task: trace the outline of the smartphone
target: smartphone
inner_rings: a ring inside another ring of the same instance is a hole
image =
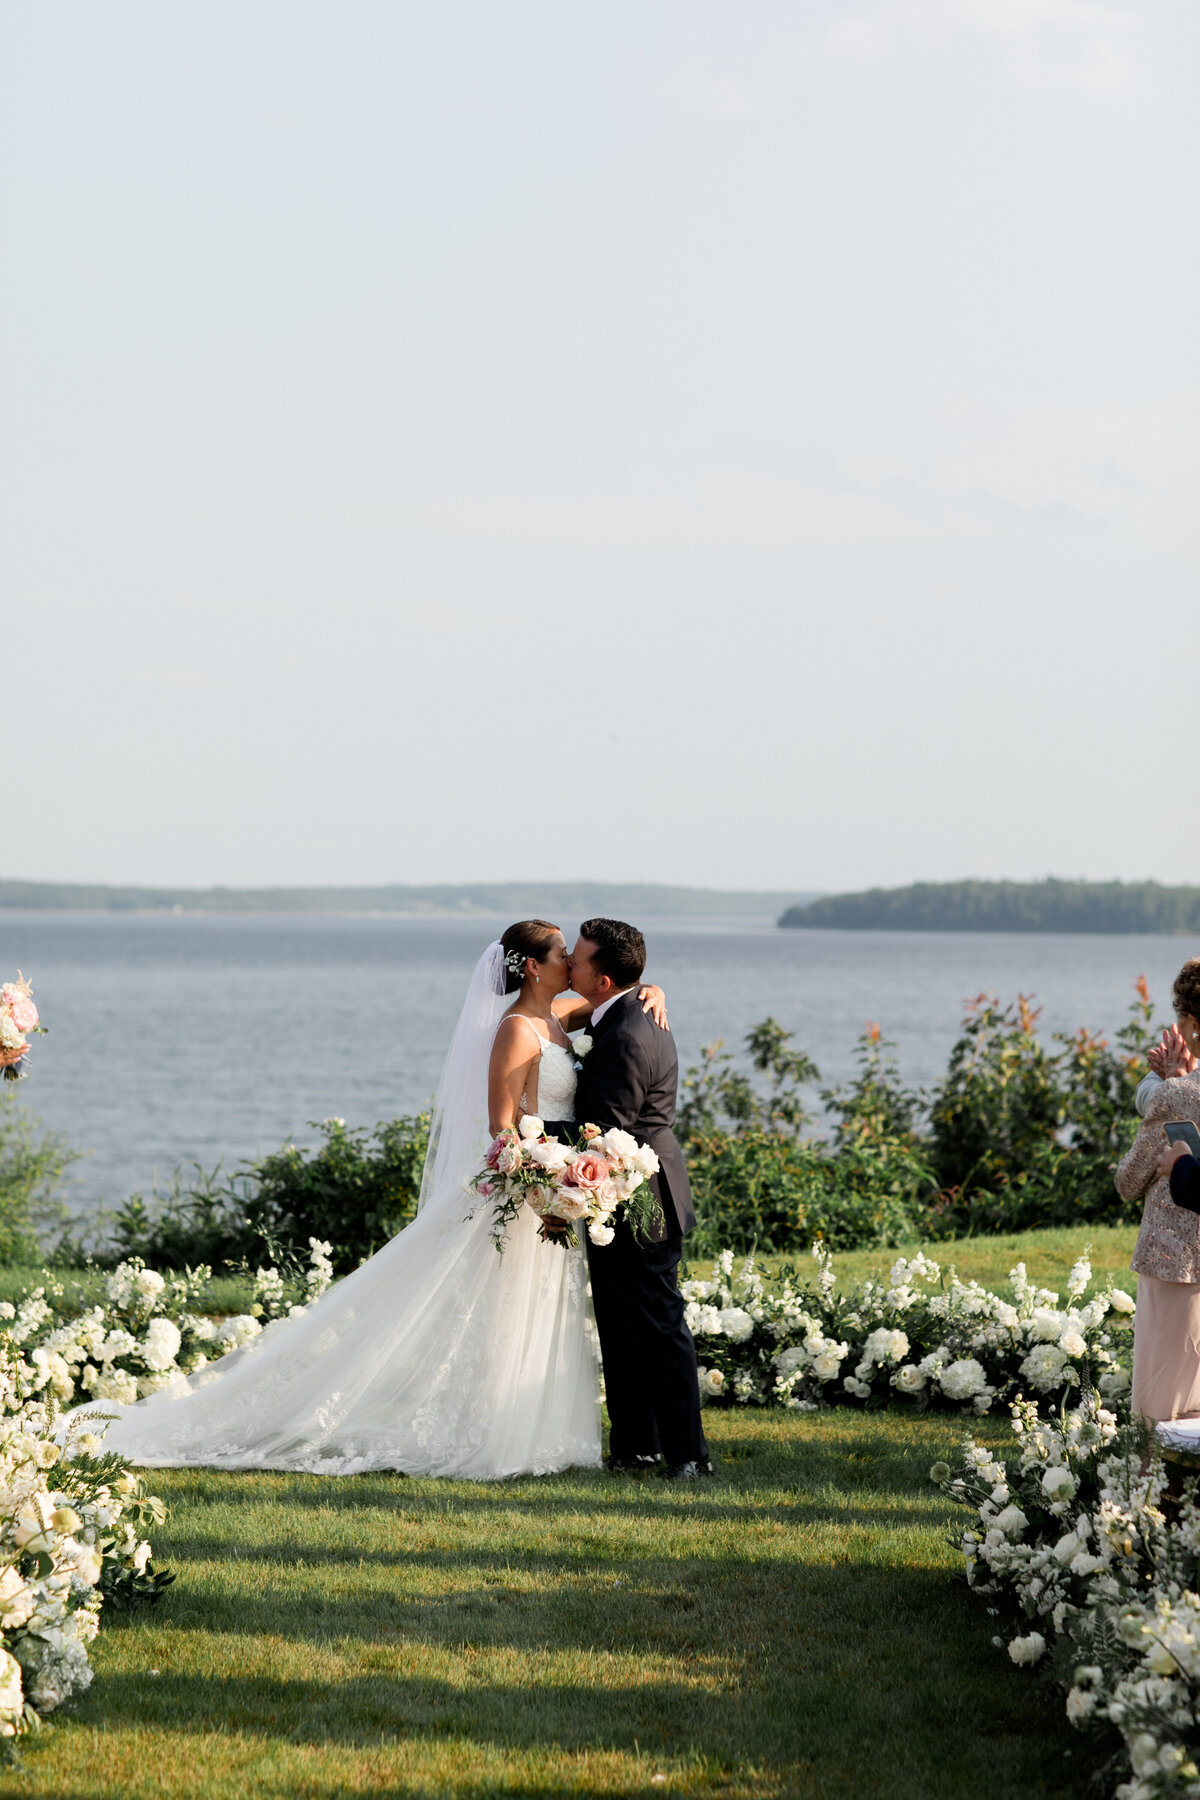
[[[1193,1157],[1200,1159],[1200,1131],[1192,1121],[1168,1121],[1163,1125],[1170,1144],[1183,1143]]]

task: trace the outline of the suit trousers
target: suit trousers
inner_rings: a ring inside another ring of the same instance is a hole
[[[667,1236],[659,1243],[637,1239],[622,1216],[614,1220],[614,1240],[607,1246],[587,1245],[594,1310],[603,1359],[607,1403],[611,1425],[609,1454],[620,1459],[659,1454],[671,1465],[709,1457],[702,1424],[695,1349],[677,1279],[683,1237],[671,1208],[667,1210]]]

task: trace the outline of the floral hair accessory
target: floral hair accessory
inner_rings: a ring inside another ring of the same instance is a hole
[[[506,952],[504,960],[507,971],[514,977],[523,977],[525,970],[525,965],[528,959],[527,955],[514,948]]]

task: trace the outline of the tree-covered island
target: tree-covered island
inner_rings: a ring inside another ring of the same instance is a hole
[[[1151,881],[1136,883],[1071,881],[1052,878],[1036,882],[970,880],[946,883],[919,883],[906,887],[825,896],[786,908],[777,923],[786,928],[1135,934],[1200,934],[1200,887],[1167,886]]]

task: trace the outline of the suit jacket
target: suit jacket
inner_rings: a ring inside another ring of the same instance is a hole
[[[1131,1265],[1134,1270],[1164,1281],[1187,1283],[1200,1282],[1200,1216],[1172,1202],[1172,1184],[1156,1175],[1155,1164],[1167,1141],[1162,1125],[1169,1120],[1191,1120],[1200,1126],[1200,1070],[1190,1075],[1164,1080],[1150,1097],[1143,1122],[1132,1147],[1115,1172],[1115,1184],[1123,1197],[1129,1201],[1145,1195],[1143,1217]],[[1186,1172],[1180,1176],[1181,1187],[1186,1180]]]
[[[678,1062],[673,1037],[644,1013],[635,988],[615,1001],[594,1029],[592,1048],[582,1061],[575,1103],[576,1121],[625,1130],[654,1150],[660,1161],[660,1173],[651,1180],[665,1212],[673,1212],[683,1234],[695,1225],[695,1213],[684,1158],[672,1130],[676,1109]]]

